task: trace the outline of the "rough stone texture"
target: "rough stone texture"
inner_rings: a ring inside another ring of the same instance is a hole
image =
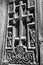
[[[4,3],[0,4],[0,65],[1,65],[1,61],[2,53],[2,46],[4,43],[3,39],[4,35],[4,31],[6,22],[6,2],[2,2]]]
[[[40,32],[40,34],[39,38],[43,41],[43,0],[40,0],[40,15],[41,21],[39,22],[40,24],[39,28]],[[40,61],[41,65],[43,65],[43,42],[41,42],[40,47]]]

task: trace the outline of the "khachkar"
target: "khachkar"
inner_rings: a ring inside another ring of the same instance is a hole
[[[37,31],[36,33],[36,27],[35,22],[36,24],[35,17],[35,0],[17,0],[19,1],[15,0],[10,2],[9,1],[8,8],[8,17],[7,30],[6,42],[5,51],[5,55],[3,59],[3,62],[10,64],[23,64],[27,65],[25,64],[29,65],[27,64],[32,65],[37,65],[38,64],[37,61],[36,54],[37,56],[36,49],[36,43],[37,45],[36,40],[37,42],[36,37],[37,39],[36,35]]]

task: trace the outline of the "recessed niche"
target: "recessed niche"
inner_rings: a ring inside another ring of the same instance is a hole
[[[13,2],[10,2],[9,5],[9,11],[13,11]]]

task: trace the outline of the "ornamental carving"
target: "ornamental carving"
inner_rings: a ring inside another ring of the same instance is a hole
[[[27,52],[29,51],[25,52],[25,49],[22,47],[16,47],[14,51],[12,49],[11,51],[7,50],[7,59],[9,63],[20,64],[26,64],[34,62],[33,61],[33,53],[31,52]]]

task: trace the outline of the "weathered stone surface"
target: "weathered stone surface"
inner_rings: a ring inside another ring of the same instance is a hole
[[[2,53],[2,45],[4,44],[4,40],[3,42],[4,38],[3,40],[4,36],[4,33],[6,21],[6,2],[2,2],[2,4],[0,4],[0,65],[1,65]]]

